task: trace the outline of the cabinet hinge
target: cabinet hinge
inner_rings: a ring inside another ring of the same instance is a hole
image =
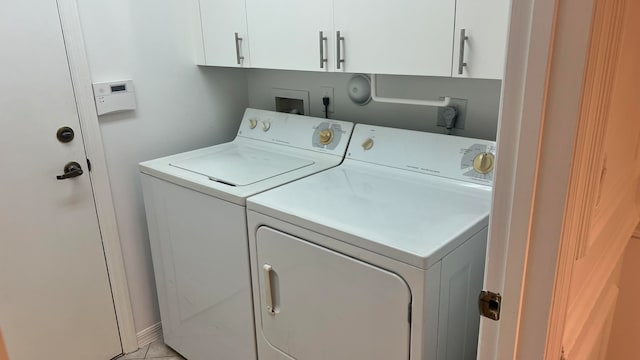
[[[92,166],[90,161],[87,157],[86,161],[87,163],[87,168],[89,172],[92,171]]]
[[[478,301],[479,305],[480,314],[488,318],[496,321],[500,319],[501,304],[502,296],[498,293],[494,293],[490,291],[481,291]]]
[[[408,308],[408,321],[411,325],[412,321],[412,303],[409,303]]]

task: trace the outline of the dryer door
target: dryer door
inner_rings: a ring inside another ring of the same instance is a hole
[[[264,226],[257,230],[257,257],[260,274],[259,278],[261,313],[256,320],[261,321],[261,328],[264,338],[275,348],[293,358],[309,360],[322,359],[395,359],[409,359],[410,339],[410,314],[411,292],[405,281],[396,274]]]

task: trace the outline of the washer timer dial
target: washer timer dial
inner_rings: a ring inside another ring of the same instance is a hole
[[[311,139],[313,147],[328,150],[335,150],[340,143],[341,139],[345,132],[342,128],[340,124],[329,122],[331,121],[326,121],[321,123],[314,127],[314,131]]]
[[[328,145],[329,144],[333,141],[334,135],[332,129],[324,129],[319,132],[319,142],[324,145]]]

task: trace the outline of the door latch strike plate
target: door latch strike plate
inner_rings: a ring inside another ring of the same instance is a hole
[[[481,291],[478,302],[481,315],[493,320],[498,321],[500,318],[501,303],[502,297],[500,294],[487,291]]]

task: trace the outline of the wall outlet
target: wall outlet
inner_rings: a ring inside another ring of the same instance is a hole
[[[456,129],[464,129],[466,117],[467,99],[452,98],[449,106],[456,108],[457,112],[457,116],[456,121],[454,127]],[[438,110],[437,122],[437,126],[446,127],[445,121],[442,116],[444,108],[440,107]]]
[[[324,114],[324,106],[321,100],[325,97],[329,97],[330,99],[328,110],[329,113],[334,113],[334,106],[335,102],[334,97],[334,88],[332,87],[324,86],[320,88],[321,90],[320,103],[322,107],[322,111]]]

